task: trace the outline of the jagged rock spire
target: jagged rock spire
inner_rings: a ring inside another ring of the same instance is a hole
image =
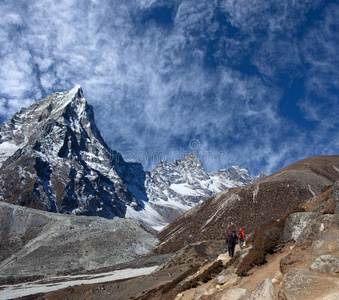
[[[127,163],[122,159],[116,160],[118,153],[110,149],[103,139],[95,123],[93,110],[84,97],[81,87],[77,85],[69,91],[55,93],[44,99],[33,104],[28,108],[23,109],[8,122],[0,127],[1,140],[0,148],[2,164],[0,170],[0,199],[8,202],[56,212],[71,212],[76,214],[95,215],[111,218],[115,216],[124,217],[128,205],[138,210],[142,208],[142,202],[140,198],[147,200],[145,189],[139,182],[144,182],[145,175],[140,164]]]

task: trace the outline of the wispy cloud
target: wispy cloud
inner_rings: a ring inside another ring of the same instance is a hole
[[[40,1],[25,2],[1,1],[0,9],[0,120],[4,121],[19,109],[55,91],[68,89],[77,83],[82,85],[87,99],[94,106],[97,123],[109,145],[135,160],[146,154],[150,157],[156,151],[169,154],[169,159],[180,154],[180,150],[214,154],[215,159],[204,161],[208,169],[215,169],[240,164],[251,169],[252,173],[257,173],[262,169],[273,171],[285,164],[314,153],[332,153],[339,150],[334,142],[321,138],[333,129],[325,125],[300,128],[298,124],[280,113],[279,107],[284,95],[283,77],[287,84],[297,78],[303,77],[306,89],[303,97],[296,100],[303,118],[308,122],[331,123],[338,108],[337,90],[338,86],[338,42],[333,29],[339,9],[322,1],[258,1],[233,0],[217,1],[177,0],[172,2],[151,0],[117,1]],[[160,7],[172,17],[166,25],[154,16]],[[307,25],[311,13],[321,9],[319,20],[314,24]],[[189,143],[192,139],[199,140],[199,148],[192,149]],[[146,160],[145,167],[151,168],[157,162]],[[218,153],[226,153],[226,159],[218,159]],[[323,143],[323,152],[319,148],[315,143]]]

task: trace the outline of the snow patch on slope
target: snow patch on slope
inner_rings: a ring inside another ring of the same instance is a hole
[[[20,147],[17,146],[17,145],[6,141],[0,144],[0,167],[4,161],[9,157],[13,155]]]
[[[187,183],[184,183],[180,184],[172,184],[171,183],[170,188],[179,194],[183,195],[192,196],[197,196],[199,195],[196,191],[189,187]]]

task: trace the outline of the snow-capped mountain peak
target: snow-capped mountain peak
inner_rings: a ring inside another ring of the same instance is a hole
[[[246,170],[235,166],[209,174],[203,167],[196,154],[190,153],[183,158],[169,163],[164,160],[160,161],[152,172],[145,172],[141,164],[137,163],[125,162],[119,153],[109,148],[96,126],[92,106],[87,103],[80,86],[76,86],[69,91],[55,93],[27,108],[23,108],[6,123],[0,126],[0,200],[12,203],[41,209],[54,212],[61,212],[86,215],[98,215],[106,218],[127,217],[141,220],[156,228],[163,227],[189,209],[213,195],[227,188],[246,184],[252,181]]]
[[[129,205],[138,210],[143,207],[139,200],[140,195],[145,195],[145,188],[138,183],[143,179],[134,178],[131,174],[144,178],[142,167],[140,164],[125,163],[122,158],[116,159],[119,155],[107,146],[95,124],[93,110],[84,97],[80,85],[67,92],[55,93],[45,99],[33,104],[28,108],[23,109],[8,122],[0,127],[0,181],[2,185],[0,191],[0,199],[13,203],[58,212],[71,212],[76,214],[97,215],[109,218],[116,216],[124,217],[126,213],[126,206]],[[136,172],[138,168],[142,170],[141,174]]]

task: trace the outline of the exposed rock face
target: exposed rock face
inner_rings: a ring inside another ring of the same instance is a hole
[[[118,153],[110,149],[102,138],[95,124],[92,107],[86,102],[80,87],[77,86],[69,92],[56,93],[41,101],[35,103],[27,109],[23,109],[8,122],[0,127],[0,144],[1,149],[11,147],[13,151],[2,151],[0,174],[0,199],[7,202],[54,212],[66,212],[87,215],[95,215],[107,218],[124,217],[126,212],[126,204],[137,210],[143,209],[142,201],[147,199],[143,182],[145,175],[140,164],[126,163]]]
[[[339,285],[338,277],[339,271],[339,216],[335,215],[327,214],[314,217],[314,214],[309,213],[309,218],[303,218],[308,220],[307,224],[301,232],[297,229],[299,234],[295,241],[295,246],[300,248],[307,249],[306,244],[311,245],[303,256],[308,256],[312,259],[305,261],[309,267],[308,269],[301,269],[291,270],[286,273],[283,280],[284,284],[284,292],[287,299],[336,299],[339,295],[336,291],[338,291]],[[286,224],[289,229],[291,226],[291,221],[301,214],[293,214],[287,219]],[[299,265],[303,258],[298,259]],[[282,265],[286,264],[286,257]],[[293,260],[287,263],[292,264]]]
[[[158,251],[163,252],[177,250],[184,246],[185,244],[203,240],[222,239],[229,230],[236,230],[241,227],[248,233],[252,232],[266,221],[279,219],[291,210],[301,204],[316,198],[322,192],[324,188],[333,184],[337,179],[339,175],[339,156],[320,156],[302,160],[260,181],[247,186],[234,188],[226,190],[202,203],[192,209],[176,220],[157,235],[161,241]]]
[[[334,199],[337,205],[339,205],[339,180],[335,182],[334,187],[334,194],[333,192]]]
[[[284,235],[284,241],[294,241],[296,246],[304,245],[309,241],[314,241],[318,239],[318,237],[320,245],[317,247],[321,248],[322,242],[320,241],[328,235],[331,234],[333,229],[339,229],[339,216],[335,215],[325,214],[327,215],[319,215],[312,213],[304,212],[306,213],[298,213],[292,214],[287,218],[285,226]],[[329,242],[331,245],[332,243],[330,240]],[[336,242],[336,239],[333,240]]]
[[[315,257],[323,255],[339,253],[339,237],[338,232],[320,232],[313,241],[312,246],[312,253],[313,257]]]
[[[64,273],[104,268],[131,261],[138,256],[149,252],[157,245],[157,240],[154,236],[154,230],[149,229],[134,221],[117,218],[110,220],[102,218],[55,214],[0,202],[0,277],[17,276],[55,275],[59,273]]]
[[[314,213],[302,212],[300,213],[296,213],[292,214],[287,218],[284,229],[284,234],[283,238],[285,242],[292,241],[296,241],[299,237],[305,228],[310,225],[310,223],[318,217],[318,215]]]

